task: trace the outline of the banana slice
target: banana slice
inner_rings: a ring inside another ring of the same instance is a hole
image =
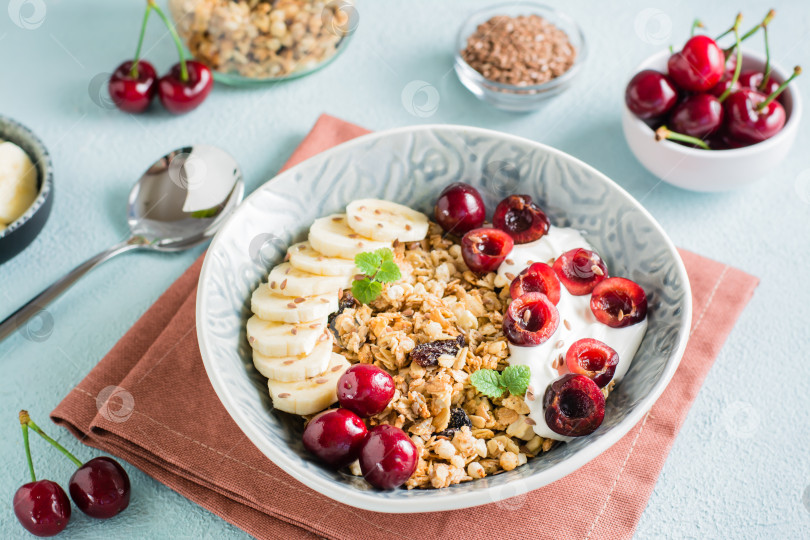
[[[338,309],[338,297],[335,291],[319,295],[293,298],[276,294],[270,289],[269,284],[265,283],[260,285],[253,293],[251,299],[251,311],[263,320],[281,322],[295,323],[317,321],[327,317]]]
[[[257,351],[253,350],[253,363],[257,370],[266,377],[282,382],[293,381],[299,381],[319,375],[328,369],[332,354],[332,343],[328,339],[317,343],[312,352],[305,356],[271,357],[264,355]]]
[[[337,401],[336,384],[341,375],[350,367],[350,363],[340,354],[332,353],[328,367],[321,375],[301,381],[285,382],[272,379],[268,379],[268,389],[275,408],[279,410],[295,414],[305,415],[319,412]]]
[[[326,257],[316,250],[307,242],[302,242],[291,246],[288,251],[290,264],[295,268],[302,271],[325,276],[354,276],[360,272],[356,267],[353,260],[333,257]]]
[[[273,293],[294,298],[320,295],[329,293],[336,294],[338,290],[351,286],[352,276],[322,276],[299,270],[293,267],[288,263],[282,263],[272,269],[268,277],[268,286]]]
[[[326,318],[312,322],[296,324],[263,320],[254,315],[247,321],[246,328],[248,339],[252,348],[267,356],[278,357],[304,355],[311,353],[319,341],[326,341],[331,343],[331,339],[328,333]]]
[[[309,237],[309,242],[315,250],[326,256],[353,260],[357,254],[391,246],[391,242],[377,241],[366,238],[358,234],[346,224],[346,214],[337,214],[317,219],[310,228]]]
[[[368,238],[379,241],[392,241],[397,239],[403,242],[418,241],[423,239],[427,235],[429,224],[427,216],[406,206],[388,201],[376,199],[361,199],[351,202],[346,209],[348,226],[357,233]]]
[[[19,218],[29,208],[36,198],[38,193],[37,178],[37,171],[26,152],[14,143],[0,141],[0,223],[10,224]]]

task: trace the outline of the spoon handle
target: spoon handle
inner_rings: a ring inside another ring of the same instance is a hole
[[[90,270],[118,254],[142,247],[142,242],[136,237],[120,243],[100,253],[76,267],[17,310],[0,323],[0,342],[18,329],[30,335],[32,340],[45,340],[53,329],[44,327],[52,324],[51,318],[44,309],[48,304],[64,292],[76,281]],[[46,316],[42,318],[42,327],[35,330],[27,328],[26,323],[30,318],[44,312]]]

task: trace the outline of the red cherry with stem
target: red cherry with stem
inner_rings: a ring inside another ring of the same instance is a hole
[[[560,299],[560,282],[552,268],[548,265],[544,263],[533,263],[518,274],[512,282],[510,286],[510,295],[512,299],[516,299],[527,293],[534,292],[544,293],[554,305],[557,305]]]
[[[449,185],[441,192],[437,200],[434,210],[435,219],[445,232],[462,235],[471,230],[480,227],[484,223],[486,210],[484,202],[478,190],[466,183],[458,182]]]
[[[572,343],[566,354],[566,366],[570,372],[586,376],[591,379],[601,388],[607,385],[613,377],[619,361],[618,353],[602,341],[590,338],[583,338]]]
[[[594,287],[608,276],[607,266],[596,252],[582,248],[575,248],[564,253],[554,261],[553,268],[560,281],[573,296],[580,296],[590,294]]]
[[[303,441],[305,448],[330,466],[337,468],[347,465],[357,458],[367,435],[367,429],[362,420],[355,413],[345,409],[333,409],[321,413],[311,419],[304,430]]]
[[[642,119],[649,119],[661,116],[668,112],[678,102],[679,93],[669,77],[657,71],[648,69],[638,72],[629,82],[625,91],[625,102],[629,110],[638,117]]]
[[[672,55],[668,61],[668,69],[669,75],[678,87],[684,90],[699,92],[705,92],[718,83],[725,69],[725,56],[722,50],[713,39],[704,35],[695,35],[687,41],[682,50]]]
[[[780,85],[775,79],[769,76],[766,82],[765,77],[765,73],[754,70],[742,72],[739,79],[740,87],[746,89],[751,89],[756,90],[768,95],[777,91]]]
[[[108,85],[108,89],[111,99],[119,109],[132,113],[140,113],[146,110],[149,106],[156,93],[157,87],[157,75],[153,66],[144,60],[127,61],[118,66],[111,76]]]
[[[48,436],[26,413],[27,425],[29,427],[73,462],[78,468],[71,477],[69,484],[69,492],[76,506],[89,516],[101,519],[109,518],[118,514],[128,506],[130,499],[131,487],[129,478],[126,472],[119,463],[111,458],[104,456],[95,458],[83,464],[70,452],[57,441]]]
[[[703,139],[713,134],[719,130],[722,124],[724,116],[723,106],[717,97],[708,93],[693,94],[674,108],[670,116],[670,126],[677,132]]]
[[[175,114],[185,113],[199,106],[207,97],[213,86],[213,76],[211,70],[206,65],[194,60],[186,60],[182,44],[173,24],[169,20],[161,8],[151,1],[149,3],[165,24],[176,45],[180,59],[179,63],[174,65],[167,74],[160,78],[158,85],[158,94],[161,102],[168,111]]]
[[[535,241],[544,236],[550,227],[550,223],[545,213],[534,203],[529,195],[511,195],[503,200],[497,205],[493,217],[493,226],[509,234],[518,245]]]
[[[13,508],[15,515],[23,527],[35,536],[44,537],[54,536],[66,528],[71,515],[71,509],[69,500],[63,489],[56,483],[49,480],[37,480],[34,469],[30,449],[28,430],[29,414],[23,410],[19,414],[26,456],[31,482],[23,485],[15,493],[13,499]]]
[[[729,136],[740,141],[751,143],[761,142],[773,136],[782,129],[786,121],[786,112],[780,103],[776,100],[794,78],[801,74],[801,68],[796,66],[792,75],[773,92],[768,96],[755,90],[746,89],[738,91],[731,95],[725,104],[727,123],[726,128]]]
[[[371,429],[360,451],[359,460],[363,476],[371,485],[380,489],[393,489],[400,486],[408,480],[417,468],[419,456],[416,446],[402,429],[386,424],[381,424]]]
[[[604,418],[605,399],[598,385],[591,379],[583,375],[570,373],[556,380],[546,389],[543,400],[546,423],[551,430],[561,435],[572,437],[585,436],[595,431],[601,424]]]
[[[559,312],[546,295],[538,292],[529,292],[510,302],[503,319],[502,329],[505,336],[514,345],[531,347],[539,345],[549,340],[559,326]]]
[[[340,406],[351,411],[362,417],[368,417],[376,415],[386,409],[395,392],[395,384],[390,374],[376,366],[368,364],[356,364],[348,369],[339,379],[337,385],[337,394]]]
[[[473,272],[484,273],[495,271],[505,259],[512,250],[514,243],[511,236],[501,230],[492,228],[480,228],[469,231],[462,237],[461,244],[462,257],[467,265]]]
[[[614,328],[623,328],[641,322],[646,317],[647,309],[647,299],[644,290],[637,284],[629,279],[618,277],[611,277],[599,283],[593,290],[590,302],[591,309],[596,319],[600,322]]]
[[[726,71],[721,78],[721,80],[713,87],[709,91],[709,93],[718,98],[728,91],[729,93],[738,90],[741,86],[741,81],[733,81],[733,71],[731,72]]]

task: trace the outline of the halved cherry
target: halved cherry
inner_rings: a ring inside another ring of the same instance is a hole
[[[594,381],[600,388],[606,386],[614,376],[619,360],[618,353],[604,342],[589,338],[584,338],[572,343],[566,354],[566,366],[570,372],[586,376]]]
[[[626,327],[640,322],[646,317],[647,309],[647,299],[644,290],[637,284],[629,279],[618,277],[612,277],[600,282],[593,290],[590,302],[591,309],[597,320],[611,327],[618,328]]]
[[[484,273],[496,270],[512,250],[514,242],[510,236],[501,230],[490,228],[478,228],[467,232],[463,237],[461,243],[462,256],[466,264],[473,272]]]
[[[561,435],[572,437],[588,435],[597,429],[601,424],[604,418],[605,398],[597,384],[586,376],[577,374],[567,374],[553,382],[547,389],[544,396],[545,420],[551,430]]]
[[[503,200],[497,205],[493,218],[493,226],[506,232],[513,238],[515,243],[520,244],[527,243],[538,240],[548,231],[550,224],[545,213],[533,203],[529,195],[511,195]]]
[[[607,278],[608,274],[606,264],[596,252],[582,248],[576,248],[562,254],[554,263],[553,268],[560,281],[572,295],[579,296],[590,294],[598,283]]]
[[[507,309],[502,325],[504,334],[511,343],[518,346],[537,346],[547,341],[555,332],[559,324],[559,314],[556,308],[545,294],[537,292],[529,292],[512,301]]]
[[[545,294],[554,305],[557,305],[560,299],[560,282],[552,268],[548,265],[544,263],[533,263],[518,274],[512,282],[510,286],[510,295],[514,300],[530,292],[537,292]]]

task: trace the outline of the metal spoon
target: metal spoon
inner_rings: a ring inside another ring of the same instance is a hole
[[[235,160],[221,149],[206,145],[197,145],[178,149],[159,159],[142,176],[130,192],[127,212],[130,235],[127,239],[102,252],[78,266],[8,317],[0,325],[0,342],[7,337],[94,267],[121,253],[136,250],[152,250],[162,252],[175,252],[188,249],[209,239],[243,199],[244,187],[241,172]]]

